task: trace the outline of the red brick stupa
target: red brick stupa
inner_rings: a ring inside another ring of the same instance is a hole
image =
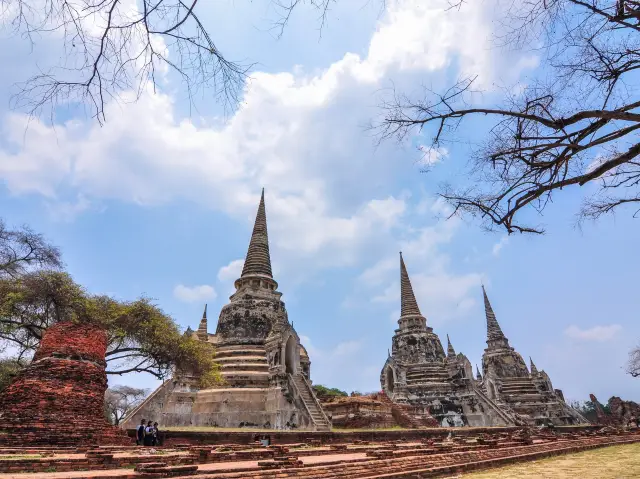
[[[0,395],[0,443],[7,445],[95,445],[113,444],[122,445],[132,443],[124,431],[109,424],[104,417],[103,408],[107,384],[105,355],[107,346],[107,336],[105,331],[94,325],[63,322],[54,325],[47,329],[30,365],[20,372],[14,381]]]

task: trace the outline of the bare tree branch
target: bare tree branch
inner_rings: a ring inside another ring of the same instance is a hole
[[[62,41],[62,53],[60,61],[34,75],[18,85],[18,92],[12,97],[12,107],[26,110],[30,115],[37,116],[47,113],[53,122],[58,106],[79,104],[88,107],[91,115],[101,124],[107,120],[106,108],[109,101],[137,101],[146,90],[155,91],[167,83],[169,73],[174,72],[182,82],[190,102],[196,93],[206,90],[229,106],[234,106],[237,102],[252,64],[230,60],[219,50],[198,14],[198,8],[204,4],[196,0],[143,0],[133,3],[123,0],[0,0],[0,20],[19,37],[28,39],[32,45],[51,39],[52,45]],[[288,4],[275,3],[282,15],[278,23],[282,32],[294,9],[305,2],[320,12],[320,28],[324,27],[332,0],[293,0]]]
[[[396,93],[382,104],[382,118],[374,127],[381,140],[392,138],[404,141],[408,136],[424,131],[432,137],[426,151],[438,149],[451,140],[468,118],[482,116],[494,122],[484,142],[472,151],[468,185],[444,186],[439,193],[453,208],[454,214],[464,213],[481,218],[487,228],[504,228],[509,232],[543,233],[544,228],[530,223],[529,209],[541,213],[559,192],[569,187],[598,186],[597,194],[587,194],[578,219],[595,219],[620,207],[638,204],[640,177],[640,136],[640,98],[631,78],[640,67],[640,3],[627,0],[527,0],[512,5],[505,14],[509,26],[502,39],[507,46],[524,46],[543,34],[550,78],[543,81],[533,80],[522,92],[509,94],[494,106],[476,106],[475,77],[464,78],[442,93],[427,91],[420,101]],[[455,3],[454,8],[464,8],[463,3]]]

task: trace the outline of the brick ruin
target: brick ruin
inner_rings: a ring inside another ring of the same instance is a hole
[[[365,428],[374,429],[400,427],[405,428],[438,427],[438,422],[422,407],[415,407],[403,404],[396,404],[389,399],[384,392],[361,396],[341,397],[332,396],[320,397],[321,404],[331,420],[333,426],[348,429],[356,429]]]
[[[539,425],[550,423],[557,425],[587,423],[586,419],[566,404],[560,390],[554,390],[549,377],[544,371],[538,371],[532,361],[530,371],[520,355],[510,346],[499,325],[483,287],[487,327],[487,347],[482,357],[483,374],[478,373],[474,379],[470,361],[464,354],[456,353],[448,336],[446,354],[439,338],[427,324],[426,319],[420,312],[403,258],[401,253],[400,258],[401,288],[401,315],[398,321],[399,326],[392,339],[392,349],[382,370],[380,379],[383,390],[394,403],[422,407],[436,419],[441,426],[484,426]]]
[[[31,362],[0,395],[0,444],[25,445],[84,445],[107,444],[131,444],[131,440],[121,430],[107,423],[103,412],[104,396],[107,386],[105,354],[107,347],[107,337],[106,332],[95,325],[61,322],[47,329]]]
[[[633,425],[638,426],[640,422],[640,405],[632,401],[625,401],[618,397],[614,396],[610,398],[607,404],[609,412],[607,414],[593,393],[589,396],[595,410],[595,419],[593,422],[600,425],[613,426],[628,426]]]
[[[413,479],[431,477],[450,477],[471,471],[608,446],[626,446],[640,442],[639,431],[610,428],[561,426],[552,430],[510,427],[498,428],[467,428],[455,430],[436,429],[408,431],[332,432],[273,431],[269,433],[233,432],[208,433],[168,431],[165,445],[153,449],[134,446],[106,446],[91,448],[58,447],[0,448],[0,473],[16,477],[15,472],[29,472],[39,479],[52,479],[64,476],[77,479],[114,478],[125,479],[198,477],[202,479],[260,479],[291,478],[310,479],[377,478]]]
[[[184,374],[178,375],[163,384],[138,408],[123,420],[124,427],[132,427],[143,418],[153,418],[165,426],[190,426],[249,427],[284,429],[306,428],[316,430],[330,430],[330,423],[311,386],[309,357],[288,317],[286,309],[272,272],[268,240],[264,193],[263,189],[252,235],[241,276],[235,282],[236,291],[220,312],[215,335],[209,333],[206,307],[197,332],[188,329],[186,333],[201,341],[206,341],[214,345],[224,382],[221,386],[205,389],[198,388],[197,379]]]

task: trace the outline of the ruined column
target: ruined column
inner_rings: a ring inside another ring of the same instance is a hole
[[[104,330],[94,325],[69,322],[62,322],[48,328],[32,361],[0,395],[0,443],[14,445],[83,445],[106,444],[131,444],[124,431],[109,424],[104,417],[104,396],[107,386],[105,353],[107,348],[107,336]]]

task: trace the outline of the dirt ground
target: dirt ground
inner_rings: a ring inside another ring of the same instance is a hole
[[[457,476],[461,479],[577,479],[640,479],[640,443],[628,445],[615,446],[537,461],[474,473]]]

